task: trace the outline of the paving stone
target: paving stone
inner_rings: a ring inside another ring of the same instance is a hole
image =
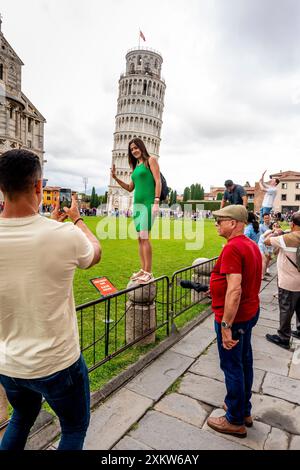
[[[254,376],[252,388],[252,392],[257,393],[259,393],[261,389],[262,384],[265,376],[265,371],[258,369],[254,368]]]
[[[110,398],[93,412],[91,416],[91,422],[87,434],[84,447],[87,450],[101,450],[110,449],[115,443],[119,441],[122,437],[130,428],[136,422],[143,416],[147,409],[152,406],[153,402],[151,399],[141,396],[125,388],[123,388]]]
[[[197,401],[187,396],[175,393],[173,393],[166,396],[159,402],[155,405],[155,410],[168,415],[172,416],[181,420],[187,423],[191,424],[200,428],[202,427],[208,415],[207,410]]]
[[[279,320],[279,316],[278,307],[274,308],[275,309],[270,308],[270,305],[265,305],[265,308],[262,304],[260,312],[260,319],[265,319],[274,321]]]
[[[166,352],[145,369],[126,385],[126,388],[144,396],[148,397],[156,401],[163,395],[166,391],[188,368],[195,359],[185,356],[184,356],[169,350]]]
[[[269,434],[264,446],[264,450],[286,450],[288,449],[289,441],[289,434],[288,434],[280,429],[274,428],[272,428],[270,434]]]
[[[195,328],[192,332],[187,335],[173,347],[170,350],[177,353],[194,358],[198,357],[215,339],[217,337],[213,329],[204,328],[201,323],[199,326]]]
[[[129,436],[126,436],[118,442],[113,448],[112,450],[120,451],[129,450],[152,450],[152,448],[143,443],[140,442],[136,440]]]
[[[279,350],[278,346],[270,342],[265,338],[262,338],[258,336],[253,336],[252,339],[252,346],[254,351],[258,351],[269,354],[273,357],[278,355],[283,358],[287,358],[290,362],[291,358],[292,360],[293,352],[286,350],[282,348]],[[278,354],[279,352],[280,351],[280,354]]]
[[[278,330],[279,326],[279,321],[273,320],[269,320],[262,318],[260,318],[258,324],[258,325],[272,328]]]
[[[268,326],[261,325],[259,322],[253,329],[252,332],[252,338],[255,336],[265,338],[265,335],[269,333],[270,334],[277,334],[277,326],[276,328],[272,328]]]
[[[211,347],[206,355],[201,355],[199,359],[190,367],[189,372],[224,382],[224,375],[222,370],[220,369],[218,351],[211,352]],[[258,369],[254,369],[254,380],[252,390],[257,393],[259,392],[265,373],[264,371]]]
[[[253,351],[254,364],[254,368],[277,374],[284,376],[287,376],[289,371],[289,366],[290,360],[289,358],[281,357],[280,353],[282,348],[278,348],[277,355],[275,356],[269,353],[258,351]]]
[[[211,346],[206,354],[201,355],[199,359],[190,367],[189,371],[196,374],[212,378],[220,381],[224,381],[224,375],[221,369],[220,370],[219,357],[218,352],[216,347],[212,348]]]
[[[289,449],[292,450],[300,450],[300,436],[292,436],[292,439],[291,440]]]
[[[281,376],[276,374],[271,373],[267,373],[264,381],[262,389],[264,394],[270,395],[279,398],[281,398],[287,401],[300,405],[300,382],[299,380]]]
[[[183,378],[179,388],[179,393],[186,395],[206,403],[217,407],[221,407],[224,401],[224,398],[226,393],[225,384],[219,381],[209,378],[189,373],[187,373]]]
[[[131,431],[130,436],[135,439],[146,444],[154,449],[163,450],[216,450],[220,449],[229,450],[248,450],[245,446],[225,439],[221,436],[215,436],[213,440],[210,433],[175,418],[156,411],[149,411],[141,420],[137,429]]]
[[[253,427],[247,429],[247,437],[242,439],[242,444],[252,449],[258,450],[262,450],[265,442],[267,439],[271,429],[269,425],[255,421]],[[211,413],[210,417],[216,417],[223,416],[225,413],[223,409],[216,409]],[[241,442],[241,438],[236,437],[231,435],[222,434],[223,437],[231,441],[239,443]],[[221,434],[211,428],[205,423],[203,429],[208,431],[215,435],[219,436]]]
[[[300,341],[299,344],[297,339],[297,343],[295,342],[293,337],[293,345],[295,348],[290,366],[288,377],[300,380]]]
[[[300,434],[300,407],[283,400],[265,395],[253,394],[251,399],[252,403],[252,416],[257,419],[269,425],[286,431],[293,434]]]
[[[276,307],[278,310],[278,301],[275,295],[277,295],[278,291],[277,289],[273,291],[273,288],[271,293],[268,289],[268,291],[263,291],[260,295],[260,307],[266,308],[268,306],[272,307]]]
[[[211,330],[214,330],[214,324],[215,318],[214,314],[212,314],[204,320],[201,324],[204,327],[202,328],[207,328]]]

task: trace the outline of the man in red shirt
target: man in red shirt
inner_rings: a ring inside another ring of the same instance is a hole
[[[246,208],[240,205],[231,205],[213,213],[219,235],[226,238],[228,242],[221,253],[211,275],[210,286],[212,301],[212,308],[215,314],[215,324],[220,362],[220,366],[224,373],[227,392],[224,405],[225,415],[218,418],[209,418],[207,424],[216,431],[246,438],[247,433],[245,425],[250,428],[253,423],[251,415],[251,392],[253,380],[253,360],[251,344],[251,331],[257,322],[259,313],[259,292],[261,283],[262,263],[261,254],[256,244],[244,235],[244,229],[248,214]]]

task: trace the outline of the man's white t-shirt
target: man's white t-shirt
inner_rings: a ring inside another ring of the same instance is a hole
[[[267,186],[268,189],[267,190],[263,200],[262,207],[272,208],[273,206],[277,191],[276,187],[271,186]]]
[[[84,269],[90,266],[94,255],[93,246],[81,230],[71,223],[60,223],[38,215],[22,218],[0,218],[0,373],[11,377],[28,379],[44,377],[69,367],[79,358],[80,353],[78,327],[73,294],[73,278],[76,267]]]

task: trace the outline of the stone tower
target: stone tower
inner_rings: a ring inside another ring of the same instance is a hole
[[[115,123],[114,144],[112,154],[112,164],[116,165],[117,176],[126,183],[130,183],[131,171],[128,162],[128,143],[133,137],[138,137],[143,140],[149,153],[158,158],[161,138],[162,118],[164,106],[164,98],[166,86],[161,74],[161,69],[163,61],[161,54],[149,48],[135,48],[127,52],[126,59],[126,72],[120,76],[117,112]],[[132,205],[132,195],[121,188],[111,177],[108,194],[108,212],[117,208],[122,211],[130,209]]]
[[[24,148],[32,151],[38,155],[43,167],[44,157],[44,127],[45,119],[36,108],[24,94],[21,89],[21,69],[24,64],[10,45],[4,36],[1,29],[2,20],[0,14],[0,155],[6,151],[16,148]]]

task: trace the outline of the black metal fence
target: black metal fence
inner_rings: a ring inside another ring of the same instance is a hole
[[[209,277],[217,258],[213,258],[190,267],[185,268],[174,273],[171,282],[168,276],[163,276],[144,286],[136,285],[100,299],[80,305],[76,309],[78,317],[81,350],[84,356],[90,372],[102,365],[134,345],[152,343],[155,339],[155,335],[158,330],[164,330],[164,336],[168,336],[176,328],[175,321],[177,317],[206,299],[207,295],[203,293],[199,294],[192,290],[184,289],[179,285],[181,279],[209,284]]]
[[[81,305],[76,308],[78,320],[81,350],[88,365],[89,371],[93,370],[134,345],[152,335],[157,330],[165,328],[166,334],[169,335],[169,300],[170,284],[168,276],[163,276],[144,286],[134,286],[94,301]]]

